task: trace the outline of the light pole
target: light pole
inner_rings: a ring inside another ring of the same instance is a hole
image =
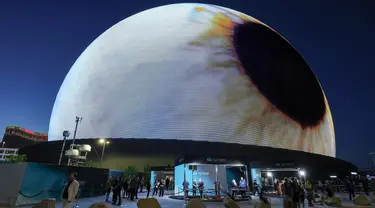
[[[64,136],[62,148],[60,154],[58,165],[62,164],[61,163],[62,158],[65,147],[66,142],[66,138],[70,136],[70,132],[66,130],[64,131],[63,132],[63,138]]]
[[[72,144],[74,145],[75,144],[75,140],[77,131],[78,125],[82,120],[82,117],[80,117],[76,116],[76,118],[75,123],[76,123],[73,137],[73,141]]]
[[[303,177],[304,181],[306,181],[305,175],[306,175],[305,171],[301,170],[299,171],[299,175]],[[301,182],[301,179],[300,180]]]
[[[104,140],[106,139],[101,139],[98,141],[102,144],[103,144],[102,152],[100,161],[101,167],[102,167],[104,155],[106,144],[109,144],[109,141]]]
[[[274,180],[272,172],[267,172],[266,175],[267,173],[267,177],[271,179],[271,183],[268,184],[273,184],[274,182]]]
[[[247,165],[243,166],[245,167],[245,171],[246,183],[247,183],[246,188],[248,193],[250,193],[250,188],[249,183],[253,184],[251,182],[250,180],[249,182],[249,179]],[[249,202],[250,204],[252,199],[250,195],[249,197]]]

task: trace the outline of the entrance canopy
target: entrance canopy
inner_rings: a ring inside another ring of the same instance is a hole
[[[243,158],[229,158],[210,156],[185,156],[178,158],[175,162],[175,166],[178,166],[182,164],[196,165],[209,164],[215,165],[232,166],[245,166],[245,161],[247,161]]]
[[[156,167],[151,167],[150,170],[150,176],[151,184],[153,184],[158,180],[162,180],[162,179],[166,180],[167,178],[171,181],[174,181],[174,167],[170,166],[158,166]]]
[[[215,182],[220,183],[221,187],[220,191],[227,191],[232,180],[236,180],[238,185],[241,178],[245,180],[248,184],[248,174],[247,167],[245,164],[245,160],[241,158],[229,158],[219,157],[205,156],[201,157],[197,156],[183,156],[185,157],[178,158],[175,163],[175,195],[184,195],[183,190],[189,190],[187,194],[189,196],[193,194],[192,185],[194,182],[197,183],[201,180],[204,184],[204,195],[215,195]],[[185,182],[186,181],[185,186],[188,186],[188,189],[183,187]]]
[[[256,162],[251,162],[250,167],[251,165],[251,175],[252,181],[257,181],[257,182],[260,186],[262,185],[261,181],[264,179],[271,180],[273,185],[274,178],[279,180],[284,178],[285,177],[297,177],[301,180],[303,177],[305,180],[305,173],[304,169],[300,167],[300,165],[292,161],[284,161],[274,162],[264,161],[260,162],[258,161]]]

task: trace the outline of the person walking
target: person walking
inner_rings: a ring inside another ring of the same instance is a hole
[[[292,179],[286,178],[283,180],[285,181],[283,185],[284,195],[285,193],[283,200],[283,204],[284,208],[291,208],[295,207],[293,202],[294,194],[294,187],[291,180]]]
[[[114,204],[118,203],[118,205],[121,205],[121,182],[116,179],[115,179],[112,185],[113,195],[112,200],[112,204]]]
[[[111,192],[111,188],[112,189],[110,181],[108,181],[106,187],[106,201],[107,203]]]
[[[197,185],[196,180],[194,180],[192,184],[192,193],[193,197],[196,197],[196,191],[198,186]]]
[[[135,194],[135,199],[138,199],[138,194],[140,186],[141,179],[138,177],[136,177],[136,186],[134,194]]]
[[[137,188],[138,181],[136,176],[133,176],[130,182],[130,200],[132,200],[133,201],[136,196],[137,199],[136,195],[138,191]]]
[[[364,178],[362,184],[366,195],[369,195],[369,180],[367,176],[365,177]]]
[[[138,192],[142,193],[143,191],[144,183],[144,179],[142,175],[139,180],[140,191]]]
[[[259,185],[259,183],[258,185],[257,180],[255,180],[254,179],[253,184],[254,189],[253,192],[254,197],[257,193],[259,197],[260,194]]]
[[[221,190],[222,186],[221,188],[221,183],[219,181],[215,181],[214,183],[214,187],[216,195],[216,198],[219,199],[220,199],[221,195],[220,194]]]
[[[292,185],[293,187],[293,191],[294,191],[292,199],[293,201],[293,207],[297,207],[300,208],[300,204],[301,188],[298,181],[296,177],[294,178],[293,179]]]
[[[163,179],[160,181],[160,184],[159,191],[160,189],[159,193],[159,197],[163,197],[164,196],[165,182]]]
[[[312,184],[308,179],[305,184],[305,188],[307,192],[307,198],[309,207],[313,207],[313,188]]]
[[[153,192],[152,196],[157,196],[158,195],[158,191],[160,184],[159,180],[158,180],[154,183]]]
[[[352,200],[352,197],[354,200],[355,196],[354,189],[353,181],[352,181],[348,178],[347,177],[346,184],[348,191],[349,195],[349,199]]]
[[[114,188],[115,197],[115,201],[114,199],[113,204],[121,205],[121,195],[122,183],[119,181]]]
[[[122,198],[126,198],[127,196],[129,184],[128,185],[128,180],[129,179],[125,178],[124,179],[122,187],[123,185],[122,189],[123,188]]]
[[[165,189],[168,190],[169,190],[170,181],[169,177],[166,177],[165,185]]]
[[[182,185],[183,186],[184,196],[187,198],[189,195],[189,182],[186,180],[185,180]]]
[[[204,183],[201,178],[200,180],[199,178],[198,187],[200,195],[200,198],[203,199],[204,184]]]
[[[62,192],[61,196],[63,208],[71,208],[71,203],[75,201],[78,193],[79,187],[79,183],[76,179],[77,175],[78,174],[74,172],[72,173],[71,173],[67,182]]]
[[[146,184],[147,194],[147,199],[149,196],[150,191],[151,187],[151,183],[149,179]]]

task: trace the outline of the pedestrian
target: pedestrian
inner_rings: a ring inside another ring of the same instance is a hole
[[[112,187],[111,189],[111,186],[110,181],[108,181],[106,187],[106,201],[107,203],[111,192]]]
[[[165,183],[163,179],[160,181],[159,192],[159,197],[163,197],[164,196],[164,192],[165,184],[163,183]]]
[[[158,179],[154,184],[153,191],[152,197],[153,196],[157,196],[158,195],[158,191],[160,183]]]
[[[62,192],[62,196],[61,194],[63,208],[71,208],[71,203],[75,201],[78,193],[79,187],[79,183],[76,179],[77,175],[77,173],[72,172],[74,173],[71,173],[67,182]]]
[[[170,181],[169,177],[166,177],[165,185],[165,189],[168,190],[169,190]]]
[[[349,199],[352,200],[352,198],[355,198],[355,196],[353,182],[348,178],[347,177],[346,184],[348,191],[349,195]]]
[[[137,193],[135,192],[139,191],[137,189],[137,177],[135,176],[133,176],[130,182],[130,200],[132,200],[133,202],[135,196],[137,199],[136,195]]]
[[[151,184],[149,179],[146,184],[147,194],[147,199],[149,196],[150,191],[151,187]]]
[[[308,179],[305,184],[305,186],[307,193],[307,197],[308,203],[310,207],[313,207],[313,187],[310,181]]]

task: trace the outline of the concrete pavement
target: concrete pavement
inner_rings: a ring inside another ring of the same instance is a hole
[[[159,202],[162,208],[184,208],[184,201],[180,200],[170,199],[168,195],[163,197],[155,197]],[[96,202],[105,202],[105,196],[101,196],[99,197],[95,197],[91,198],[81,199],[77,201],[77,206],[80,208],[88,208],[92,204]],[[110,207],[117,208],[137,208],[137,200],[133,201],[128,200],[123,198],[121,206],[113,205],[109,203]],[[283,208],[283,203],[282,198],[271,198],[271,207],[276,208]],[[205,202],[207,208],[224,208],[224,204],[219,202]],[[343,194],[341,197],[343,200],[343,205],[348,206],[353,206],[352,202],[345,198],[346,195]],[[254,206],[249,204],[249,202],[241,202],[237,204],[239,204],[241,208],[249,208]],[[138,198],[145,198],[145,193],[140,193]],[[58,202],[56,208],[62,208],[61,202]],[[325,206],[315,205],[315,207],[327,207]],[[21,206],[27,208],[32,208],[32,206]],[[307,204],[305,204],[305,208],[308,208]],[[257,200],[256,196],[253,200]],[[375,207],[374,205],[370,207]]]

